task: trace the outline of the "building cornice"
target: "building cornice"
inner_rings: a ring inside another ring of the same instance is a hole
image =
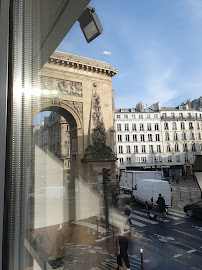
[[[105,74],[111,77],[112,77],[119,71],[116,69],[111,67],[108,63],[88,58],[67,53],[56,51],[50,56],[49,63],[51,63],[61,65],[65,67],[73,68],[90,72],[97,73]]]

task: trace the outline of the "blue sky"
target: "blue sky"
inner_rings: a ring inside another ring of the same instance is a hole
[[[158,101],[165,106],[175,106],[188,99],[198,98],[202,93],[202,0],[130,0],[126,1],[116,0],[92,0],[89,5],[95,8],[104,29],[102,34],[89,44],[86,41],[80,29],[78,22],[74,25],[68,34],[57,49],[61,51],[108,62],[112,66],[119,70],[118,74],[113,77],[113,81],[112,88],[115,93],[115,104],[116,108],[125,107],[133,107],[140,101],[148,105]]]

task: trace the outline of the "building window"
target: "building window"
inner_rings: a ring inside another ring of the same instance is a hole
[[[146,163],[146,157],[141,157],[141,161],[142,163]]]
[[[172,162],[172,156],[170,154],[168,157],[168,162]]]
[[[140,162],[140,158],[139,157],[135,157],[134,161],[136,162],[134,163],[139,163]]]
[[[130,153],[130,146],[128,144],[126,147],[126,153]]]
[[[123,146],[119,146],[119,153],[122,154],[123,152]]]
[[[160,153],[161,153],[161,145],[157,145],[157,152]]]
[[[160,134],[156,134],[156,141],[160,141]]]
[[[167,117],[166,113],[163,113],[162,116],[163,119],[166,119]]]
[[[189,129],[193,129],[193,122],[189,122]]]
[[[194,142],[192,145],[192,152],[195,152],[196,150],[196,144]]]
[[[185,129],[185,125],[184,122],[181,122],[181,128],[182,130]]]
[[[184,143],[183,146],[183,151],[186,152],[188,151],[187,143]]]
[[[200,129],[200,125],[198,121],[197,123],[197,129],[199,130]]]
[[[195,137],[193,132],[191,133],[190,134],[190,138],[191,140],[195,140]]]
[[[175,113],[171,113],[171,119],[175,119]]]
[[[127,164],[131,164],[131,158],[129,157],[127,157]]]
[[[152,141],[152,134],[148,134],[148,141]]]
[[[157,123],[155,123],[155,130],[159,130],[159,124]]]
[[[167,152],[171,152],[170,144],[167,144]]]
[[[175,131],[174,136],[174,140],[177,141],[178,139],[178,135]]]
[[[176,161],[179,162],[180,162],[180,155],[176,155]]]
[[[134,153],[138,153],[138,146],[136,145],[134,145]]]
[[[142,153],[146,153],[146,149],[145,145],[140,146],[142,147]]]
[[[186,137],[186,133],[184,133],[186,132],[182,133],[182,140],[186,140],[187,138]]]
[[[129,124],[125,124],[125,131],[129,131]]]
[[[191,117],[191,113],[188,113],[187,115],[190,120]]]
[[[130,140],[130,135],[128,134],[126,134],[125,137],[126,142],[129,142]]]
[[[120,115],[116,115],[116,118],[119,119],[121,118]]]
[[[177,144],[175,144],[175,152],[178,152],[179,150],[179,145]]]
[[[132,119],[135,119],[136,117],[136,115],[132,115]]]
[[[202,142],[200,145],[200,151],[202,151]]]
[[[176,122],[173,122],[172,125],[172,129],[174,130],[178,129],[177,128]]]
[[[151,123],[147,123],[147,130],[150,131],[151,131]]]
[[[165,130],[169,130],[168,122],[165,122],[164,124],[164,128]]]
[[[165,133],[165,140],[168,141],[169,141],[169,133]]]
[[[132,131],[136,131],[136,124],[134,123],[132,123]]]
[[[135,134],[133,134],[133,141],[137,142],[137,135]]]
[[[120,158],[119,161],[122,166],[124,164],[123,159],[124,158]]]
[[[183,113],[179,113],[179,118],[182,119],[183,119]]]
[[[120,133],[118,136],[118,142],[122,142],[122,135]]]
[[[124,119],[128,119],[128,115],[124,115]]]
[[[121,124],[117,124],[117,131],[121,131]]]
[[[144,134],[142,134],[140,135],[141,141],[145,141],[145,137]]]
[[[139,119],[143,119],[143,115],[139,115]]]
[[[158,119],[158,114],[154,114],[154,118],[157,119]]]
[[[150,114],[147,114],[147,119],[150,119]]]
[[[153,146],[154,145],[149,145],[149,151],[150,153],[154,153]]]
[[[140,123],[140,131],[144,131],[144,124]]]
[[[201,133],[198,133],[198,140],[201,140]]]
[[[189,162],[188,155],[187,153],[185,156],[185,162]]]

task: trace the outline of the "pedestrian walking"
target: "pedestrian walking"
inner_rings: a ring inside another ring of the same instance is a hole
[[[132,209],[128,201],[127,203],[124,207],[124,212],[127,217],[126,225],[127,227],[127,225],[132,226],[131,218],[130,214],[131,214]]]
[[[179,177],[176,177],[176,184],[180,185],[179,184]]]
[[[116,246],[117,264],[117,270],[125,269],[130,270],[130,265],[128,256],[127,252],[128,248],[128,240],[126,236],[125,237],[124,232],[123,229],[118,237],[117,236],[116,242]]]
[[[111,191],[112,197],[112,203],[117,204],[118,200],[119,200],[116,188],[115,186]]]
[[[166,210],[165,200],[164,199],[161,195],[160,193],[158,199],[156,202],[158,204],[159,212],[159,220],[162,216],[163,220],[165,218],[164,215],[164,214]]]
[[[120,185],[121,174],[119,176],[119,183]]]

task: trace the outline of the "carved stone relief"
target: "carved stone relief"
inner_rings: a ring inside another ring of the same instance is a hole
[[[112,154],[112,149],[108,146],[106,146],[106,133],[105,129],[102,115],[101,108],[100,98],[96,90],[93,94],[92,99],[92,108],[91,115],[94,128],[92,132],[92,139],[93,145],[89,145],[86,149],[84,159],[92,159],[99,160],[108,159],[112,158],[113,152]]]
[[[45,76],[41,76],[41,89],[44,90],[56,90],[60,93],[59,94],[67,95],[71,95],[79,97],[82,97],[82,83],[80,82],[71,81],[63,79],[59,79],[51,77]]]

